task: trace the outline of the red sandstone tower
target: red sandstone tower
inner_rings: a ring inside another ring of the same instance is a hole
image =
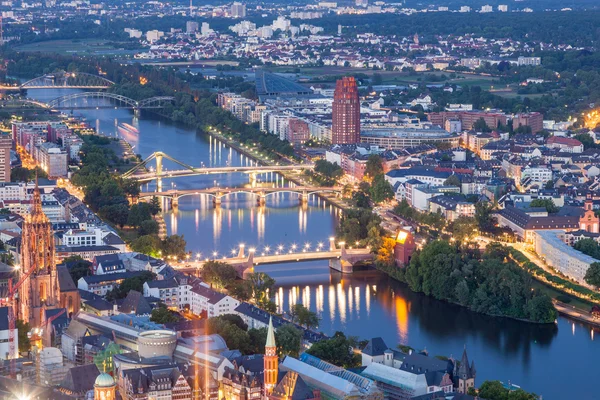
[[[33,198],[33,205],[31,213],[25,217],[22,232],[21,257],[21,272],[25,273],[35,266],[35,270],[25,280],[19,292],[19,306],[17,312],[17,318],[21,319],[35,327],[39,326],[44,318],[43,313],[45,309],[51,309],[59,307],[59,288],[56,267],[54,261],[54,240],[51,223],[42,210],[41,197],[36,178],[36,185]]]
[[[271,316],[269,323],[267,338],[265,347],[264,364],[264,382],[265,396],[268,396],[272,394],[273,390],[277,384],[278,370],[278,359],[275,339],[274,330]]]
[[[345,77],[336,82],[334,97],[332,108],[332,144],[352,144],[360,142],[360,105],[357,85],[354,77]]]

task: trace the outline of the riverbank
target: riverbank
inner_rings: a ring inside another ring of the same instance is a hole
[[[202,131],[205,133],[220,141],[238,152],[243,154],[251,159],[264,166],[269,166],[276,165],[276,162],[263,158],[259,157],[254,149],[245,146],[214,129],[210,129]],[[315,195],[340,209],[347,210],[353,207],[345,201],[323,194],[318,193]],[[289,173],[285,173],[281,172],[280,175],[297,185],[302,186],[306,184],[298,178]],[[291,160],[284,159],[290,164]]]

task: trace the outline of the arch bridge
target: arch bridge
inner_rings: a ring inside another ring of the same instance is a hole
[[[47,106],[52,109],[78,109],[91,108],[95,109],[100,108],[128,108],[136,110],[143,109],[154,109],[163,108],[174,101],[174,97],[170,96],[158,96],[138,101],[125,96],[107,92],[80,92],[59,97],[48,102]],[[92,100],[92,104],[82,105],[73,103],[80,99],[88,100]],[[98,100],[108,99],[112,101],[108,104],[103,104],[98,102]],[[93,105],[94,101],[98,104]]]
[[[279,165],[270,166],[238,167],[231,166],[219,167],[194,167],[177,160],[162,152],[155,152],[131,169],[123,174],[122,177],[135,179],[141,182],[146,182],[154,180],[161,181],[162,179],[196,175],[213,174],[219,174],[235,172],[245,173],[251,175],[251,181],[256,181],[256,174],[260,173],[294,171],[299,171],[313,168],[314,164],[300,164],[279,166]],[[167,171],[163,167],[163,159],[169,160],[182,167],[181,169]],[[147,167],[151,165],[152,161],[156,161],[156,168],[152,171],[148,171]]]
[[[218,188],[175,190],[170,190],[159,192],[142,192],[138,195],[140,199],[144,198],[159,197],[170,199],[172,207],[177,207],[180,198],[188,196],[208,195],[213,198],[213,203],[216,207],[221,204],[223,199],[230,196],[240,194],[247,194],[255,196],[259,205],[265,205],[268,196],[280,193],[291,193],[298,194],[301,203],[303,204],[307,202],[310,195],[328,193],[333,193],[339,196],[342,191],[342,187],[327,187],[297,186],[295,187],[282,187],[234,188]]]
[[[58,89],[62,88],[67,89],[107,89],[113,86],[115,83],[105,78],[100,76],[82,72],[74,72],[59,71],[47,74],[27,81],[17,86],[1,85],[0,90],[12,90],[35,89],[46,89],[51,88]]]

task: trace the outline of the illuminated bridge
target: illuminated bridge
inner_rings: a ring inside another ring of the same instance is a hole
[[[310,195],[328,193],[334,193],[339,196],[342,191],[342,187],[311,187],[298,186],[294,187],[278,187],[238,188],[210,188],[206,189],[170,190],[159,192],[141,192],[138,198],[159,197],[170,199],[172,207],[177,207],[180,198],[188,196],[207,195],[213,198],[214,205],[220,205],[223,198],[238,194],[248,194],[256,196],[259,205],[265,205],[267,196],[279,193],[291,193],[298,194],[301,202],[306,203]]]
[[[213,260],[227,263],[235,267],[241,277],[246,277],[248,273],[254,272],[254,267],[258,265],[321,260],[329,260],[329,267],[344,273],[352,273],[354,266],[359,263],[371,262],[374,258],[370,248],[347,249],[345,242],[339,242],[336,247],[335,239],[333,237],[329,239],[329,248],[323,249],[321,245],[317,246],[314,250],[292,246],[288,251],[277,249],[271,254],[262,253],[258,256],[255,248],[249,248],[246,256],[244,245],[240,245],[238,254],[231,257],[216,258],[217,254],[213,253]],[[174,268],[180,271],[197,274],[203,267],[205,263],[212,259],[207,258],[201,260],[197,258],[196,260],[188,260],[180,265],[174,264]]]
[[[81,72],[71,72],[59,71],[35,78],[25,82],[20,85],[0,85],[0,91],[12,90],[37,89],[88,89],[107,89],[113,86],[114,82],[100,76],[90,74]]]
[[[54,110],[67,109],[84,109],[123,108],[136,110],[147,109],[156,109],[163,108],[174,101],[174,97],[168,96],[158,96],[138,101],[121,95],[105,92],[81,92],[58,97],[46,103],[31,99],[10,99],[0,102],[1,108],[20,108],[29,106],[38,107]]]
[[[123,178],[132,178],[144,182],[155,180],[160,180],[166,178],[171,178],[196,175],[215,174],[219,174],[235,172],[245,173],[250,175],[252,181],[256,181],[256,174],[272,172],[300,171],[314,168],[314,164],[301,164],[281,166],[277,165],[273,166],[262,166],[234,167],[230,166],[220,167],[194,167],[181,162],[173,158],[162,152],[155,152],[140,163],[122,175]],[[163,167],[163,157],[177,164],[183,168],[179,170],[165,170]],[[154,159],[156,163],[156,167],[153,171],[149,172],[145,169]]]

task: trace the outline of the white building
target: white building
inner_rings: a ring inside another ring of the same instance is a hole
[[[564,240],[565,231],[559,230],[547,230],[545,231],[538,231],[534,232],[534,242],[535,250],[539,257],[546,262],[547,265],[567,276],[574,279],[580,283],[584,283],[584,277],[591,263],[600,262],[594,258],[576,250],[565,243]]]
[[[175,308],[179,308],[178,295],[178,288],[179,284],[175,278],[163,280],[154,280],[149,282],[145,282],[143,286],[143,293],[144,297],[153,297],[158,298],[168,307]]]
[[[493,7],[490,5],[485,5],[481,7],[480,13],[489,13],[493,12]]]
[[[498,10],[498,11],[503,12],[508,12],[508,5],[504,5],[502,4],[497,6]]]
[[[10,355],[9,338],[8,308],[9,307],[0,307],[0,354],[4,359],[9,358],[6,356]],[[18,358],[18,331],[16,328],[13,330],[14,336],[15,350],[11,357]]]
[[[68,154],[57,145],[51,142],[47,142],[35,147],[34,158],[45,172],[52,178],[58,178],[67,177],[68,171]]]
[[[518,57],[517,62],[518,66],[537,66],[541,65],[541,58],[539,57],[529,57],[522,56]]]
[[[103,235],[103,231],[98,228],[88,228],[87,230],[75,229],[70,229],[63,233],[59,244],[69,246],[92,246],[105,245],[102,239]]]
[[[233,314],[235,309],[240,305],[239,301],[229,296],[202,285],[195,285],[191,290],[191,309],[192,313],[199,315],[205,311],[207,318],[215,317],[226,314]]]
[[[153,43],[157,41],[164,36],[164,32],[156,30],[146,31],[146,39],[149,43]]]

